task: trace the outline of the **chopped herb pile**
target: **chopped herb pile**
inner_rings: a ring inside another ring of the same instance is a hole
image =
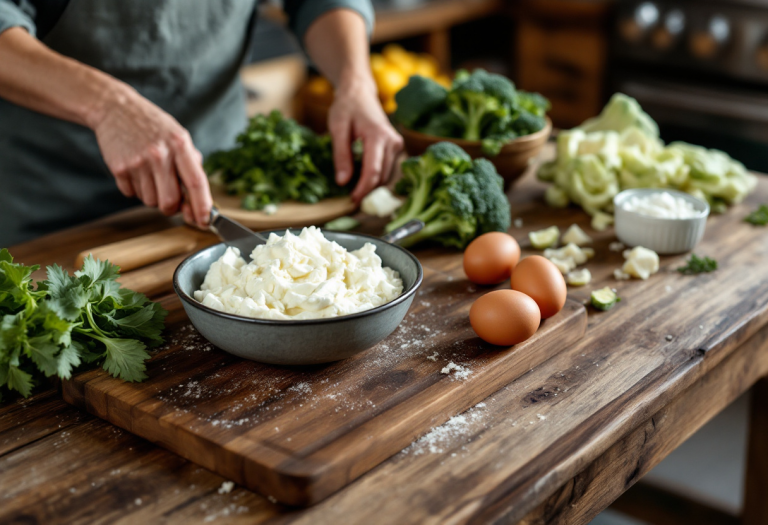
[[[683,274],[690,275],[715,271],[718,267],[717,261],[709,257],[705,256],[702,259],[693,253],[687,263],[687,265],[677,268],[677,271]]]
[[[746,216],[744,220],[749,223],[758,226],[763,226],[768,225],[768,204],[764,204],[759,206],[759,208]]]
[[[139,381],[146,378],[144,361],[150,357],[146,349],[163,343],[161,334],[167,312],[142,294],[121,287],[116,281],[120,267],[88,257],[84,261],[83,268],[72,276],[56,264],[47,268],[47,279],[33,285],[31,274],[40,267],[14,263],[9,251],[3,248],[0,252],[0,396],[6,388],[27,397],[43,377],[57,376],[63,379],[70,378],[74,370],[83,363],[99,364],[112,375],[128,381]]]
[[[311,204],[328,197],[348,194],[354,182],[341,187],[336,184],[331,139],[328,135],[318,135],[276,110],[267,115],[257,115],[251,119],[247,128],[236,138],[237,144],[232,150],[214,152],[205,160],[204,167],[209,175],[218,177],[228,194],[243,197],[241,207],[250,210],[260,210],[269,204],[279,204],[287,199]]]

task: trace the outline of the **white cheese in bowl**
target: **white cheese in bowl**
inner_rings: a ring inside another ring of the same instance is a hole
[[[697,216],[701,213],[696,210],[693,204],[681,197],[675,196],[668,192],[657,192],[644,195],[637,195],[628,199],[622,206],[625,210],[642,214],[647,216],[670,219],[689,219]]]
[[[224,254],[210,266],[200,290],[194,293],[196,299],[207,306],[220,311],[255,318],[279,320],[292,320],[330,318],[365,311],[390,302],[402,294],[403,284],[398,272],[383,266],[373,244],[367,243],[359,250],[349,251],[335,242],[326,239],[319,228],[307,227],[298,236],[287,231],[283,237],[272,233],[265,244],[257,246],[251,254],[252,262],[246,263],[236,248],[228,247]]]

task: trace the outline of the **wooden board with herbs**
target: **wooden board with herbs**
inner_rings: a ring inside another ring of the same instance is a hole
[[[762,176],[755,193],[723,215],[710,217],[704,239],[695,252],[718,260],[718,271],[689,277],[676,272],[685,256],[662,256],[662,270],[647,281],[615,281],[611,274],[622,262],[621,254],[607,249],[614,233],[590,231],[588,217],[578,209],[553,210],[542,205],[544,186],[527,175],[510,192],[514,217],[522,219],[522,227],[511,230],[528,254],[537,253],[526,246],[526,232],[555,224],[562,229],[575,222],[595,238],[595,259],[588,264],[595,280],[586,288],[569,290],[570,299],[584,301],[590,290],[607,285],[616,287],[623,301],[606,313],[590,312],[586,337],[496,392],[452,422],[447,423],[343,489],[309,509],[300,511],[282,506],[246,489],[218,490],[226,479],[62,402],[53,390],[0,409],[1,521],[91,523],[95,515],[101,519],[173,523],[220,520],[229,523],[437,522],[586,523],[688,436],[768,372],[768,230],[744,223],[742,218],[768,199],[768,180]],[[48,238],[11,248],[18,261],[71,264],[79,250],[163,228],[155,215],[143,212],[103,221]],[[460,255],[442,250],[418,250],[419,257],[436,267],[460,265]],[[162,301],[172,310],[169,323],[183,323],[183,313],[174,307],[175,297]],[[762,516],[753,497],[750,516]],[[382,225],[367,221],[363,228],[373,232]],[[764,443],[766,436],[758,434],[755,429],[751,440]],[[750,476],[760,478],[760,471],[752,469]]]

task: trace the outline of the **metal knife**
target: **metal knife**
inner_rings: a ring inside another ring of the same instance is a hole
[[[264,243],[268,241],[263,235],[253,231],[234,220],[223,215],[216,207],[212,207],[210,215],[210,230],[225,242],[229,243],[248,238],[255,237]]]

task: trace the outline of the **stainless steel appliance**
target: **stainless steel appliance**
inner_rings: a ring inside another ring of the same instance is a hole
[[[659,123],[665,140],[685,140],[725,150],[754,170],[768,171],[768,0],[653,0],[624,0],[619,2],[613,32],[609,74],[610,87],[636,98]]]

